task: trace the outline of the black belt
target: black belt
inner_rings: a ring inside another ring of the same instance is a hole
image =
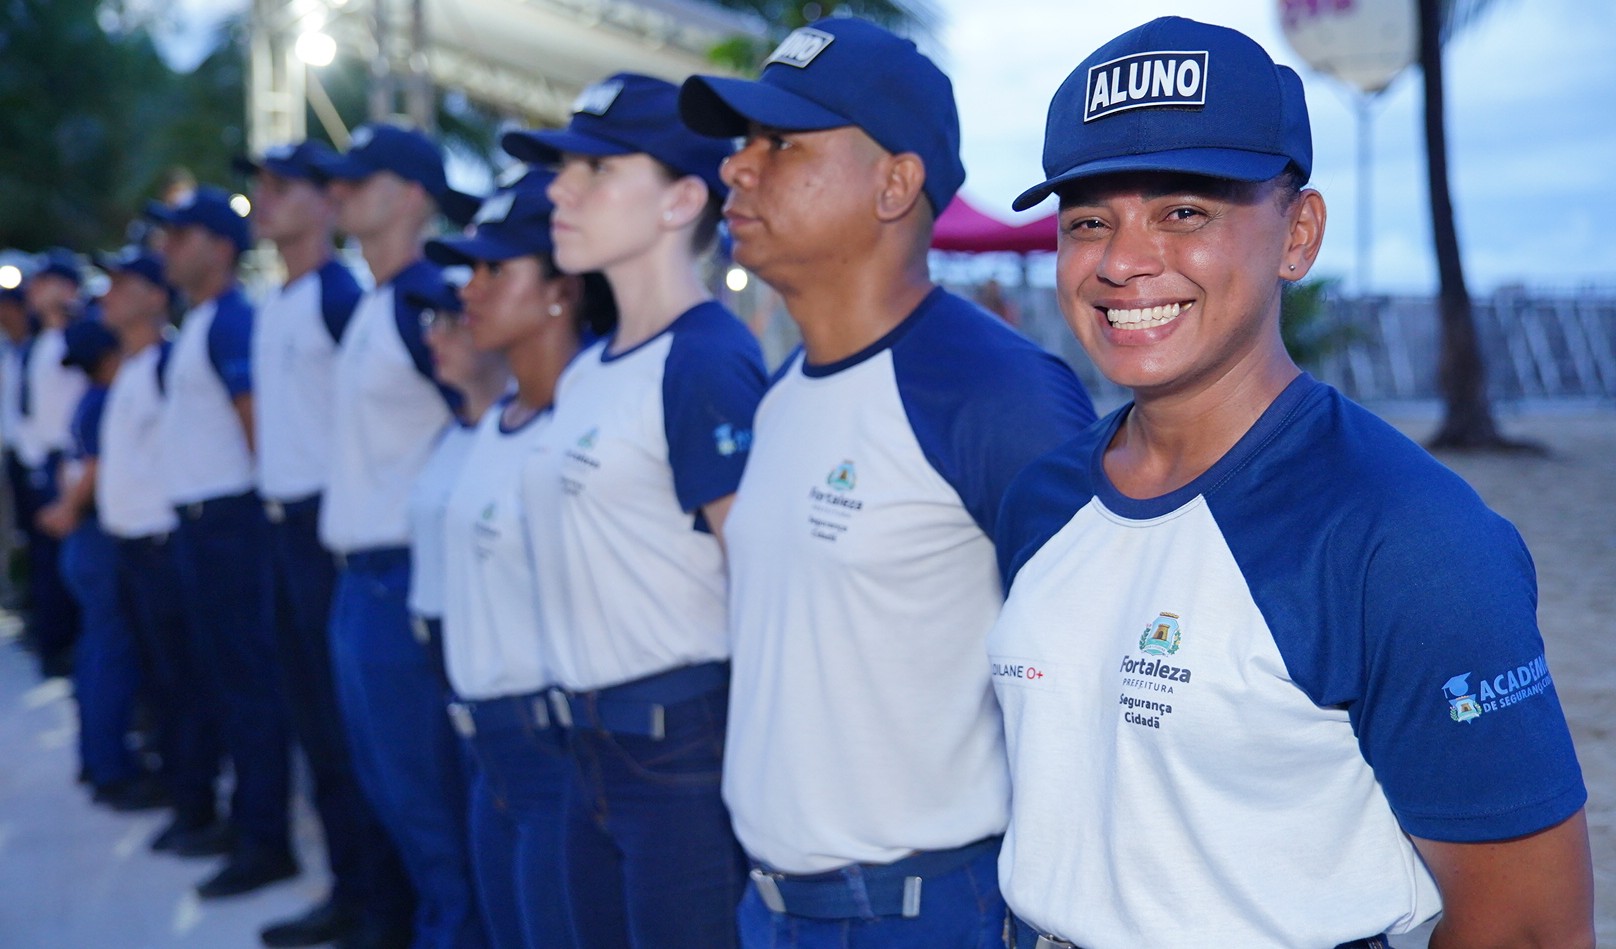
[[[1077,944],[1046,934],[1042,934],[1019,919],[1014,919],[1015,934],[1014,949],[1081,949]],[[1377,935],[1340,944],[1334,949],[1389,949],[1390,945],[1384,935]]]
[[[924,879],[949,873],[999,849],[1002,837],[993,836],[958,848],[919,852],[888,864],[863,864],[813,875],[787,875],[756,866],[751,872],[751,880],[765,906],[773,912],[818,919],[850,919],[886,916],[917,917],[920,913]]]
[[[490,730],[507,730],[515,728],[546,730],[554,728],[550,712],[550,690],[546,689],[522,695],[505,696],[484,700],[465,700],[448,703],[448,714],[455,729],[462,737],[470,739],[476,736],[479,727]]]
[[[583,692],[555,689],[550,692],[554,720],[563,727],[579,730],[593,729],[613,734],[637,736],[659,740],[666,736],[666,716],[668,708],[728,686],[730,664],[717,661],[682,667],[603,689]]]
[[[316,494],[294,500],[263,498],[263,506],[266,518],[271,524],[280,524],[289,520],[300,520],[301,515],[317,514],[321,498],[320,494]]]

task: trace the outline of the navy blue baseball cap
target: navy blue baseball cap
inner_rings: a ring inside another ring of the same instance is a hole
[[[1303,84],[1293,69],[1276,64],[1262,47],[1239,31],[1177,17],[1162,17],[1127,32],[1091,53],[1063,82],[1050,104],[1043,157],[1046,180],[1015,199],[1014,210],[1030,208],[1071,180],[1122,172],[1175,172],[1244,181],[1267,181],[1294,164],[1306,181],[1312,166],[1312,141]]]
[[[463,311],[463,305],[459,295],[459,288],[448,280],[434,285],[430,290],[414,289],[406,290],[404,296],[406,304],[417,310],[459,314]]]
[[[440,199],[449,190],[445,174],[442,152],[436,144],[420,131],[386,123],[368,123],[354,129],[347,152],[321,162],[321,168],[329,178],[350,181],[360,181],[382,171],[388,171],[403,179],[417,183],[435,199]]]
[[[309,181],[317,185],[324,185],[330,179],[324,168],[338,158],[336,154],[327,144],[315,139],[308,139],[301,142],[276,145],[266,150],[256,162],[244,154],[232,159],[232,166],[237,172],[250,177],[267,171],[282,178]]]
[[[680,94],[680,114],[691,128],[705,135],[728,139],[747,134],[749,123],[789,131],[814,131],[855,125],[892,154],[915,153],[926,168],[925,192],[936,214],[945,208],[966,178],[960,154],[960,125],[951,80],[912,43],[864,19],[833,16],[792,32],[769,56],[757,81],[699,75],[686,80]]]
[[[534,169],[510,186],[496,192],[485,200],[473,219],[475,228],[471,236],[430,240],[424,247],[428,259],[443,266],[472,265],[478,262],[502,261],[528,255],[545,255],[553,249],[550,221],[554,206],[545,193],[554,173]]]
[[[132,274],[140,277],[159,289],[163,290],[172,298],[175,294],[174,288],[167,282],[162,259],[155,254],[138,246],[132,246],[117,254],[96,254],[94,258],[96,265],[109,275]]]
[[[679,87],[657,78],[631,73],[618,73],[585,89],[574,102],[572,118],[565,129],[512,131],[501,139],[502,148],[516,159],[543,165],[555,165],[564,153],[599,156],[645,153],[684,175],[699,177],[715,195],[728,194],[719,176],[719,166],[732,150],[728,142],[717,142],[691,131],[679,118]]]
[[[30,279],[46,275],[57,276],[67,280],[77,287],[82,285],[83,275],[78,256],[71,251],[61,248],[51,248],[40,254],[36,261],[37,269],[30,275]]]
[[[232,241],[238,252],[242,252],[252,245],[248,220],[232,207],[230,194],[216,187],[204,185],[199,187],[177,204],[169,205],[154,201],[147,204],[145,216],[163,226],[169,227],[200,226],[214,234]]]
[[[62,366],[75,366],[90,372],[102,358],[118,350],[120,341],[99,319],[81,318],[66,327],[63,334],[66,351],[61,359]]]

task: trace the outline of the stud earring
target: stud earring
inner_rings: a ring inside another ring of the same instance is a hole
[[[561,304],[553,302],[548,307],[548,312],[550,316],[557,317],[561,315],[563,310]]]
[[[1293,272],[1297,269],[1295,264],[1290,264],[1289,266],[1289,270]]]
[[[664,211],[662,215],[662,220],[666,223],[671,223],[673,216],[671,211]]]

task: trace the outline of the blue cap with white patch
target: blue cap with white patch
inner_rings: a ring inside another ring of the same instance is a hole
[[[728,193],[717,171],[731,150],[727,142],[717,142],[691,131],[679,120],[678,87],[666,81],[634,73],[618,73],[585,89],[574,102],[572,117],[565,129],[516,131],[504,135],[501,146],[516,159],[541,164],[555,164],[563,153],[596,156],[608,156],[644,153],[682,174],[701,178],[718,196]]]
[[[442,153],[437,145],[422,132],[386,123],[367,123],[353,130],[347,152],[320,162],[321,168],[329,178],[348,181],[361,181],[379,172],[386,171],[419,185],[436,200],[448,190]]]
[[[1046,180],[1017,197],[1012,207],[1019,211],[1035,205],[1068,181],[1121,172],[1174,172],[1245,181],[1266,181],[1294,164],[1305,181],[1312,169],[1312,142],[1304,90],[1299,76],[1287,66],[1277,65],[1262,47],[1239,31],[1177,17],[1162,17],[1129,31],[1096,50],[1071,73],[1056,92],[1049,109],[1043,157]]]
[[[924,190],[936,214],[945,208],[966,178],[960,154],[960,126],[951,81],[914,43],[866,20],[850,17],[831,17],[792,32],[769,57],[757,81],[698,75],[686,81],[680,93],[680,112],[688,126],[703,134],[726,139],[746,135],[750,123],[787,131],[816,131],[855,125],[892,154],[913,153],[921,157],[926,173]]]
[[[39,255],[36,269],[30,277],[55,276],[68,281],[76,287],[82,285],[83,277],[78,255],[64,248],[51,248]]]
[[[252,245],[247,219],[232,206],[230,194],[216,187],[204,185],[199,187],[177,204],[167,205],[157,202],[148,202],[144,216],[168,227],[199,226],[216,235],[231,241],[239,254]]]
[[[480,262],[502,261],[524,256],[547,254],[553,247],[550,228],[550,218],[554,207],[546,195],[546,188],[554,176],[548,171],[532,170],[512,185],[501,189],[485,199],[472,221],[476,228],[470,236],[428,241],[424,249],[428,259],[443,266],[470,265]]]
[[[94,259],[97,266],[109,275],[131,274],[140,277],[172,298],[177,293],[167,282],[163,263],[160,257],[154,253],[138,246],[131,246],[116,254],[95,254]]]

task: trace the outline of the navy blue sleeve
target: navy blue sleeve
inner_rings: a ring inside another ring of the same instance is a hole
[[[362,295],[362,290],[351,272],[337,260],[330,260],[319,269],[321,310],[322,320],[334,344],[340,343],[344,332]]]
[[[664,423],[676,496],[683,510],[690,512],[736,491],[749,452],[754,411],[765,387],[766,375],[759,344],[742,323],[717,304],[710,302],[684,314],[676,324],[663,375]]]
[[[71,425],[71,432],[76,458],[97,458],[100,452],[100,427],[108,390],[106,386],[93,386],[88,389],[76,408]]]
[[[1007,487],[994,526],[993,537],[1003,588],[1007,595],[1020,569],[1094,497],[1090,463],[1096,452],[1096,443],[1107,444],[1122,414],[1120,410],[1073,439],[1032,461],[1015,476]]]
[[[1266,485],[1229,509],[1213,490],[1208,500],[1295,683],[1319,706],[1345,708],[1364,754],[1405,832],[1444,841],[1496,841],[1545,829],[1573,814],[1586,801],[1586,791],[1537,628],[1535,570],[1522,540],[1509,523],[1491,511],[1461,479],[1369,413],[1330,393],[1336,404],[1310,438],[1264,456],[1248,481]]]
[[[231,398],[252,392],[251,365],[251,339],[254,315],[252,307],[238,291],[232,290],[218,299],[214,316],[207,337],[207,349],[210,361]]]
[[[451,412],[458,415],[462,400],[458,392],[440,382],[435,375],[421,320],[422,307],[410,301],[412,293],[427,298],[438,297],[445,282],[440,270],[424,260],[416,262],[403,270],[393,279],[393,299],[395,323],[401,340],[409,353],[416,371],[436,387]]]
[[[893,360],[901,398],[911,426],[928,461],[956,491],[974,520],[991,537],[1007,485],[1031,460],[1078,435],[1096,418],[1086,391],[1069,367],[974,305],[950,294],[937,292],[923,306],[931,311],[916,314],[923,320],[893,346]]]

